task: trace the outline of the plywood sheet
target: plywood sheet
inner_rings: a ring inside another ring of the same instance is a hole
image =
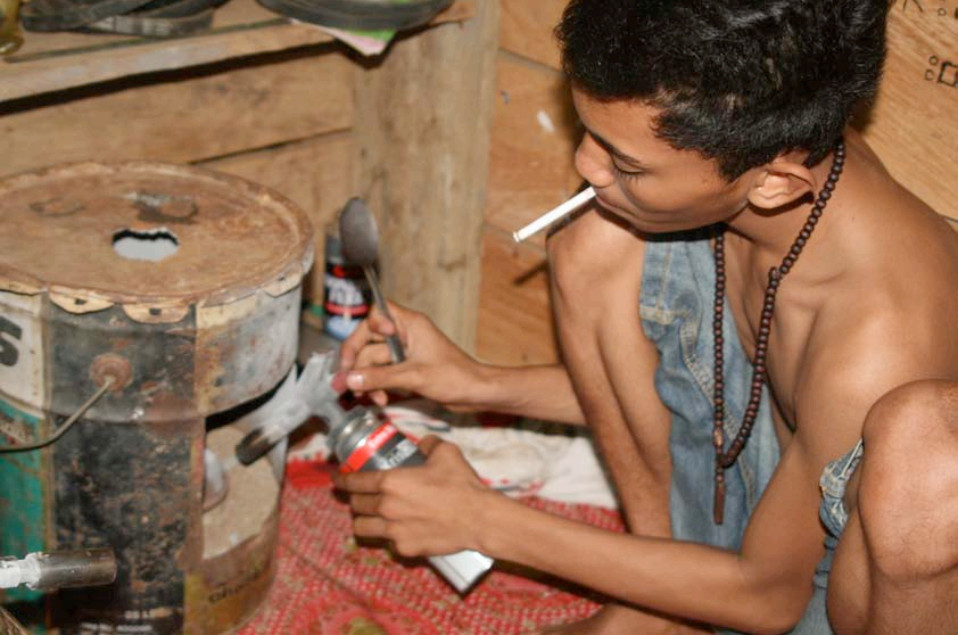
[[[550,307],[545,252],[540,247],[532,245],[516,245],[509,234],[487,226],[483,235],[482,263],[477,344],[477,356],[490,363],[508,365],[552,363],[557,360],[555,336]]]
[[[560,20],[562,12],[568,0],[536,0],[532,3],[528,0],[502,0],[501,17],[500,45],[502,49],[556,69],[560,68],[559,50],[552,31]]]
[[[582,181],[574,169],[574,151],[580,135],[569,92],[560,73],[541,67],[532,66],[501,55],[498,62],[496,100],[490,154],[491,160],[485,221],[498,228],[511,231],[527,223],[572,195]],[[533,240],[542,245],[542,235]]]
[[[888,57],[884,80],[864,131],[867,140],[881,157],[894,176],[939,212],[953,218],[958,218],[958,90],[958,3],[953,0],[896,0],[891,12],[888,30]]]
[[[321,136],[273,148],[244,153],[199,164],[205,167],[237,175],[262,184],[275,190],[303,209],[314,226],[316,260],[313,269],[304,286],[304,295],[316,304],[322,302],[325,227],[336,220],[339,211],[350,197],[356,194],[354,139],[349,132]]]
[[[5,150],[0,175],[67,161],[88,160],[146,159],[173,162],[189,162],[282,143],[351,127],[353,118],[352,63],[338,55],[309,55],[275,63],[241,68],[79,98],[4,114],[0,104],[0,146]]]

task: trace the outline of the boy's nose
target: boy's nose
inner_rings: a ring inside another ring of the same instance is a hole
[[[611,169],[611,161],[606,150],[597,144],[587,132],[580,142],[575,154],[575,166],[579,174],[596,189],[607,187],[614,182],[614,175]]]

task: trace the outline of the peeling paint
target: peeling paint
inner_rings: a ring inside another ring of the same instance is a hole
[[[536,114],[536,120],[540,127],[546,132],[550,134],[555,134],[556,128],[550,116],[544,110],[538,110]]]
[[[296,359],[302,278],[313,258],[312,230],[304,214],[280,196],[247,181],[193,168],[147,163],[102,164],[84,163],[36,171],[0,180],[0,214],[13,230],[0,234],[0,394],[0,432],[33,440],[44,438],[112,376],[116,383],[57,442],[42,451],[0,455],[0,547],[11,553],[80,546],[114,546],[119,566],[117,582],[108,587],[60,591],[51,619],[69,634],[80,621],[115,630],[145,626],[157,633],[204,633],[236,627],[264,598],[274,571],[275,511],[261,533],[206,563],[203,557],[202,497],[204,448],[208,422],[267,393],[287,376]],[[128,260],[112,248],[118,230],[152,233],[165,226],[176,232],[177,250],[158,261]]]

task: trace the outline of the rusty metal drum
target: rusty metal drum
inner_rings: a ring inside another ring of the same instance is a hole
[[[118,558],[117,582],[107,587],[59,591],[48,613],[62,632],[215,633],[231,631],[248,619],[264,599],[273,576],[283,447],[251,469],[233,466],[225,500],[204,512],[204,484],[208,479],[210,447],[229,465],[231,448],[242,436],[243,416],[269,402],[295,369],[302,279],[312,263],[312,229],[304,214],[281,196],[249,181],[190,167],[141,162],[106,164],[89,162],[18,174],[0,182],[0,445],[32,444],[63,434],[39,450],[0,453],[0,556],[61,548],[113,546]],[[77,411],[84,412],[64,433],[60,427]],[[26,590],[16,600],[32,600]]]

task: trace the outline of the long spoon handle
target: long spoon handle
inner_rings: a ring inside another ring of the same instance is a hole
[[[396,323],[390,312],[386,303],[379,284],[378,277],[373,266],[364,266],[363,269],[368,282],[373,294],[374,300],[380,311],[395,325]],[[399,363],[405,361],[405,356],[401,340],[398,334],[393,334],[386,337],[386,341],[393,363]]]

